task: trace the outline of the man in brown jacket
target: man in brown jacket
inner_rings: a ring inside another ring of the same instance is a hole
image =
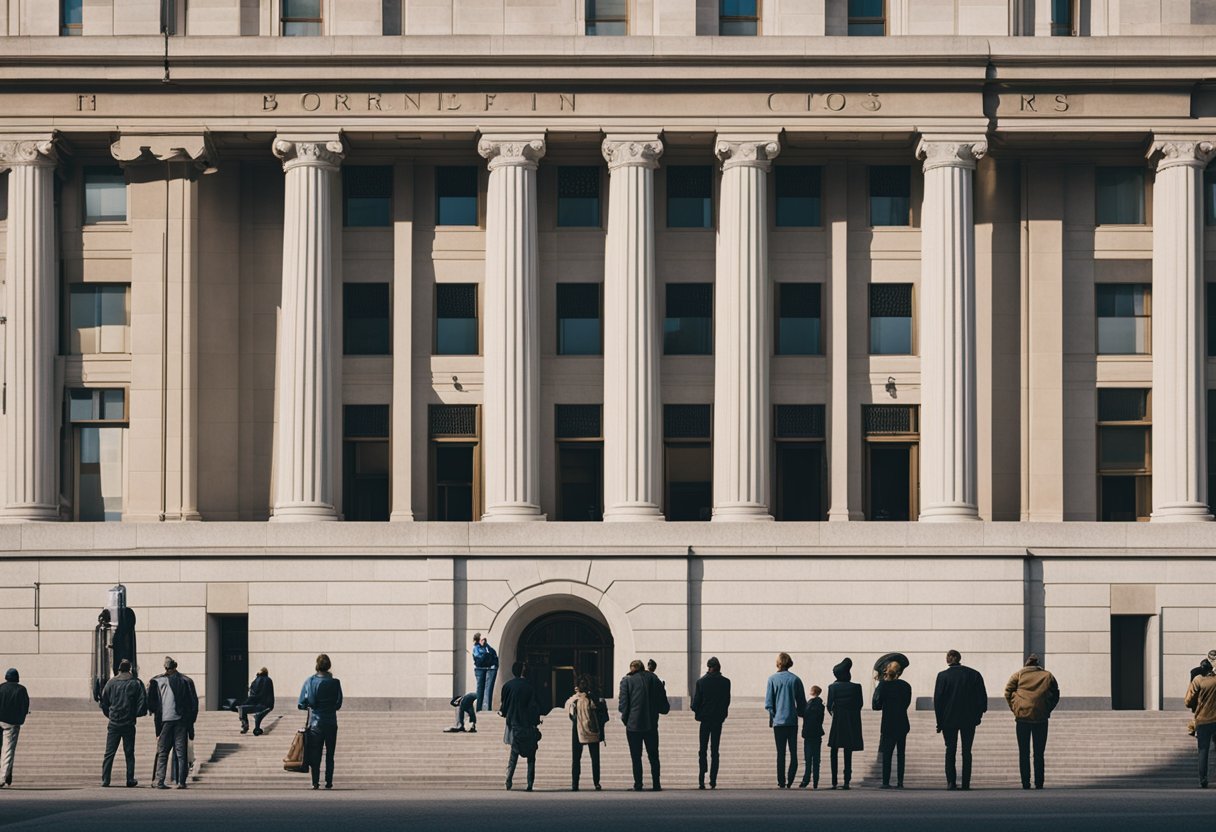
[[[1206,789],[1208,785],[1208,764],[1210,747],[1216,735],[1216,670],[1209,667],[1206,674],[1193,678],[1187,690],[1184,702],[1186,706],[1193,709],[1195,718],[1196,734],[1198,742],[1200,786]]]
[[[1033,741],[1035,775],[1035,789],[1042,789],[1044,785],[1044,757],[1050,715],[1058,703],[1060,694],[1056,680],[1052,674],[1041,667],[1039,657],[1033,653],[1027,657],[1024,667],[1011,676],[1005,688],[1005,697],[1015,718],[1022,789],[1030,789],[1030,748]]]

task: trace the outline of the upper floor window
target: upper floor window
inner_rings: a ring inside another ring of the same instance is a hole
[[[173,36],[186,34],[185,30],[186,24],[186,0],[161,0],[160,7],[160,34]]]
[[[78,36],[83,34],[82,21],[83,0],[61,0],[61,23],[60,32],[61,36]]]
[[[821,353],[820,338],[821,316],[821,283],[794,283],[777,283],[777,330],[775,342],[776,355],[817,355]]]
[[[89,167],[84,170],[84,206],[85,210],[84,223],[88,225],[106,222],[125,222],[127,218],[126,185],[123,172],[118,167]]]
[[[466,226],[476,226],[478,222],[478,170],[476,166],[443,166],[436,168],[437,225]]]
[[[585,0],[585,34],[589,36],[622,36],[627,34],[628,17],[627,8],[627,0]]]
[[[105,353],[129,353],[129,284],[72,283],[69,288],[67,352],[72,355],[81,355]]]
[[[8,205],[8,171],[0,173],[0,222],[7,221]]]
[[[712,316],[713,298],[713,283],[671,283],[666,285],[666,306],[664,324],[664,355],[711,355],[713,338]]]
[[[707,165],[671,165],[666,167],[667,208],[667,227],[672,228],[712,228],[712,168]]]
[[[1206,224],[1210,226],[1216,225],[1216,169],[1210,168],[1205,171],[1203,179],[1203,186]]]
[[[756,36],[759,32],[759,0],[720,0],[719,7],[719,34],[725,36]]]
[[[118,521],[122,519],[125,472],[124,447],[128,415],[125,406],[125,391],[121,389],[72,389],[67,391],[67,422],[64,433],[65,446],[61,455],[66,469],[63,481],[74,519],[87,522]]]
[[[558,283],[556,289],[557,312],[558,318],[557,355],[601,355],[600,283]]]
[[[1137,166],[1099,167],[1095,171],[1096,191],[1096,224],[1140,225],[1145,223],[1145,195],[1144,168]]]
[[[349,166],[342,169],[344,200],[344,226],[349,227],[385,227],[391,225],[391,201],[393,182],[393,172],[391,166]]]
[[[562,227],[588,227],[597,228],[601,226],[600,183],[601,169],[597,166],[563,166],[558,168],[558,197],[557,226]]]
[[[1148,520],[1151,512],[1151,401],[1148,389],[1111,388],[1098,390],[1098,436],[1099,520],[1122,522]]]
[[[852,36],[881,36],[886,35],[885,0],[848,0],[848,24],[847,35]]]
[[[875,355],[913,355],[913,311],[912,288],[911,284],[898,284],[878,283],[870,285],[870,354]]]
[[[1150,288],[1147,284],[1097,284],[1096,288],[1097,354],[1131,355],[1136,354],[1148,354],[1150,350],[1151,313]]]
[[[1207,283],[1205,287],[1206,291],[1206,320],[1207,354],[1208,358],[1216,357],[1216,283]],[[1216,454],[1210,454],[1209,457],[1216,457]]]
[[[1072,36],[1077,34],[1076,27],[1076,17],[1075,0],[1051,0],[1051,36]]]
[[[816,166],[800,166],[784,165],[777,168],[775,173],[776,195],[776,227],[817,227],[821,225],[821,168]]]
[[[391,308],[389,283],[345,283],[343,287],[343,351],[345,355],[392,355],[391,340],[390,314]]]
[[[477,284],[440,283],[435,285],[436,308],[436,319],[434,355],[477,355],[479,351],[479,342],[477,304]]]
[[[282,5],[281,18],[283,36],[316,36],[322,34],[322,0],[281,0]]]
[[[909,226],[911,222],[911,167],[906,165],[884,165],[869,167],[869,193],[870,223],[872,227],[895,226]]]
[[[402,0],[382,0],[382,34],[386,36],[394,36],[402,34],[402,16],[401,12]]]

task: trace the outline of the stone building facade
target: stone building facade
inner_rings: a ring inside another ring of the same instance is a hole
[[[709,654],[757,697],[776,651],[792,652],[805,678],[822,684],[843,654],[864,666],[891,649],[911,655],[910,682],[926,696],[945,649],[957,648],[995,684],[1034,650],[1058,673],[1069,707],[1173,707],[1191,666],[1216,642],[1216,528],[1210,522],[1208,440],[1216,243],[1215,7],[1210,2],[851,0],[588,2],[294,0],[0,0],[0,258],[4,264],[0,488],[0,664],[18,666],[36,698],[86,705],[90,632],[110,586],[122,582],[138,615],[143,664],[169,652],[199,681],[210,707],[241,692],[251,667],[292,679],[328,651],[352,701],[367,707],[425,707],[471,686],[470,636],[486,632],[506,663],[524,657],[554,700],[584,670],[611,686],[633,657],[655,657],[672,696],[685,697]]]

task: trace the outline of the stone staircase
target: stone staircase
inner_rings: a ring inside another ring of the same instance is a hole
[[[451,712],[385,712],[351,711],[340,714],[335,785],[344,788],[434,789],[461,788],[501,789],[507,750],[502,743],[503,721],[495,714],[481,714],[478,734],[443,734]],[[1196,744],[1185,732],[1186,712],[1062,712],[1052,718],[1047,754],[1047,787],[1194,787]],[[281,761],[304,714],[294,711],[273,712],[264,723],[264,736],[241,735],[235,713],[205,712],[196,727],[194,785],[214,789],[307,788],[308,776],[283,772]],[[99,713],[34,713],[21,733],[14,774],[16,788],[53,788],[95,786],[99,782],[106,723]],[[764,711],[753,708],[735,708],[723,731],[720,788],[773,788],[776,779],[774,744]],[[1019,782],[1013,721],[1005,711],[990,714],[976,735],[973,786],[977,788],[1018,788]],[[662,720],[661,747],[665,788],[696,788],[697,725],[689,712],[674,712]],[[905,782],[908,788],[942,788],[943,745],[930,712],[913,712]],[[567,789],[570,784],[570,723],[561,711],[546,717],[538,760],[537,789]],[[631,785],[632,775],[623,728],[613,722],[602,755],[604,788],[621,789]],[[855,755],[854,787],[879,785],[877,713],[863,713],[866,750]],[[137,742],[137,777],[143,786],[151,783],[154,743],[151,719],[141,720]],[[828,753],[825,745],[820,788],[830,785]],[[584,755],[582,788],[591,788],[589,759]],[[122,757],[119,751],[113,783],[122,783]],[[515,780],[523,784],[522,767]]]

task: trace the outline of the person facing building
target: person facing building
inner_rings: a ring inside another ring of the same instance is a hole
[[[716,789],[720,762],[720,745],[723,725],[728,716],[731,699],[731,680],[722,675],[720,662],[717,657],[710,657],[706,663],[706,672],[696,683],[690,707],[699,725],[698,752],[698,789],[704,789],[707,770],[711,789]],[[712,759],[707,762],[707,747]]]
[[[1202,788],[1208,788],[1209,757],[1212,744],[1216,736],[1216,670],[1210,664],[1207,673],[1192,679],[1184,698],[1185,705],[1193,710],[1198,749],[1198,761],[1199,781]]]
[[[776,746],[777,785],[779,789],[791,788],[798,769],[797,738],[798,718],[807,704],[802,680],[790,671],[794,661],[786,652],[780,652],[776,658],[777,672],[769,676],[766,684],[765,703]],[[786,757],[787,749],[789,756],[788,771],[786,767]]]
[[[809,691],[809,697],[802,715],[803,719],[802,735],[804,744],[805,773],[798,787],[805,788],[810,785],[817,790],[819,782],[822,739],[824,735],[823,727],[825,712],[824,702],[820,696],[822,689],[814,684]]]
[[[312,788],[318,790],[322,750],[325,757],[325,789],[332,789],[335,764],[334,759],[338,729],[337,712],[343,707],[343,692],[340,680],[333,676],[331,658],[323,652],[316,657],[315,674],[305,680],[297,704],[298,709],[309,711],[307,724],[306,757],[310,769]]]
[[[945,744],[945,772],[948,790],[958,789],[957,755],[960,737],[962,752],[962,768],[961,789],[970,789],[972,766],[972,748],[976,730],[987,710],[987,694],[982,674],[972,668],[962,665],[962,654],[952,649],[946,653],[947,668],[938,673],[935,684],[933,700],[937,732],[942,734]]]
[[[1039,657],[1034,653],[1027,657],[1024,667],[1012,675],[1006,685],[1004,696],[1015,718],[1022,789],[1031,789],[1031,747],[1033,743],[1034,773],[1034,787],[1041,790],[1044,786],[1045,749],[1048,737],[1049,719],[1060,698],[1058,683],[1053,675],[1041,667]]]
[[[170,752],[176,757],[175,779],[178,789],[186,789],[190,769],[188,745],[194,737],[194,729],[199,709],[199,702],[193,679],[179,672],[176,660],[166,655],[163,663],[164,673],[150,679],[147,691],[147,710],[153,714],[157,745],[157,753],[154,774],[154,788],[166,789],[165,781]]]
[[[20,674],[16,668],[9,668],[5,673],[4,682],[0,684],[0,786],[11,786],[14,761],[21,728],[24,724],[30,708],[30,702],[27,690],[20,682]]]
[[[832,752],[831,761],[832,790],[838,787],[838,752],[843,751],[844,767],[842,789],[849,790],[852,776],[852,757],[854,751],[864,750],[861,713],[864,703],[861,685],[851,681],[852,659],[847,657],[832,669],[836,681],[829,686],[826,710],[833,717],[828,742]]]
[[[106,742],[102,768],[101,787],[110,786],[113,765],[119,743],[122,744],[126,768],[125,787],[134,787],[139,784],[135,777],[136,725],[138,718],[147,714],[147,692],[142,682],[133,674],[130,659],[121,659],[117,673],[104,686],[99,703],[101,711],[108,719]]]
[[[565,702],[565,709],[571,721],[572,739],[572,791],[578,791],[580,786],[582,750],[586,746],[591,760],[593,788],[597,791],[601,790],[600,771],[600,747],[604,740],[604,731],[608,716],[607,705],[596,689],[594,679],[583,673],[576,681],[574,694]]]
[[[873,693],[872,710],[881,711],[880,738],[879,750],[882,760],[882,788],[891,788],[892,756],[897,755],[897,777],[896,788],[903,788],[907,735],[911,731],[907,713],[912,701],[912,690],[909,684],[900,678],[904,668],[898,661],[891,661],[887,665]]]
[[[504,685],[501,692],[499,714],[505,719],[504,742],[510,749],[506,770],[505,789],[512,790],[517,764],[520,757],[527,759],[527,772],[526,791],[531,792],[534,786],[537,754],[540,732],[537,727],[541,721],[540,709],[535,697],[535,688],[527,677],[527,667],[522,661],[515,661],[512,666],[513,678]]]
[[[669,712],[670,704],[663,685],[656,675],[646,670],[640,660],[634,659],[630,664],[628,674],[621,679],[618,692],[618,710],[624,724],[631,758],[633,777],[633,789],[640,792],[643,788],[642,752],[644,747],[649,761],[653,791],[661,791],[661,768],[659,752],[659,716]]]

